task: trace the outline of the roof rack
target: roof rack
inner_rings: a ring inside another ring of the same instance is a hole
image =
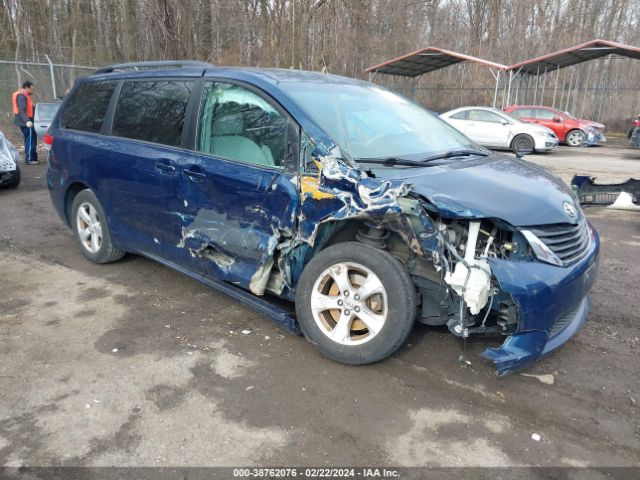
[[[135,62],[109,65],[98,69],[93,73],[94,75],[114,72],[118,70],[134,70],[158,68],[175,67],[181,68],[190,67],[199,67],[206,68],[214,66],[208,62],[194,61],[170,60],[168,61],[153,61]]]

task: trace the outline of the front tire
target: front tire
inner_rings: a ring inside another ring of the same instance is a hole
[[[531,153],[535,151],[535,141],[530,135],[526,134],[517,134],[513,139],[511,145],[512,150],[516,153],[521,152],[526,152]]]
[[[566,142],[568,146],[574,147],[578,147],[583,145],[586,139],[585,133],[580,130],[572,130],[567,134],[566,138]]]
[[[74,198],[71,211],[72,224],[76,240],[84,256],[95,263],[101,264],[113,262],[122,258],[125,253],[117,249],[113,245],[104,210],[95,195],[91,190],[86,189],[79,192]]]
[[[333,245],[319,252],[306,266],[299,280],[296,291],[296,311],[299,324],[307,339],[324,355],[338,362],[355,365],[377,362],[389,356],[403,344],[412,329],[415,319],[415,288],[404,266],[388,252],[356,242],[347,242]]]

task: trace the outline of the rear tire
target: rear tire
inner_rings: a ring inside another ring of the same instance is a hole
[[[105,213],[94,193],[89,188],[79,192],[73,200],[71,212],[71,221],[76,240],[83,255],[94,263],[102,264],[116,261],[122,258],[126,252],[116,249],[113,245]]]
[[[324,355],[338,362],[355,365],[377,362],[389,356],[403,344],[412,329],[415,319],[415,288],[404,266],[388,252],[356,242],[334,244],[319,252],[306,266],[299,280],[296,291],[296,311],[299,324],[307,339]]]
[[[586,139],[586,136],[584,132],[576,129],[569,132],[566,136],[565,140],[568,146],[574,147],[578,147],[583,145]]]

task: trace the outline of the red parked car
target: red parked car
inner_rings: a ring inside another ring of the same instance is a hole
[[[541,106],[515,105],[505,108],[505,111],[527,122],[540,124],[552,129],[561,142],[565,142],[568,146],[581,146],[585,143],[590,145],[606,141],[603,132],[605,127],[603,124],[587,120],[577,119],[568,113],[554,108]]]

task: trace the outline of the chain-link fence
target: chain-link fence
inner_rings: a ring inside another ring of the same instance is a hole
[[[21,86],[22,82],[29,80],[33,82],[35,86],[33,97],[34,104],[41,102],[50,102],[64,97],[77,78],[91,73],[94,69],[93,67],[63,64],[0,60],[0,131],[15,145],[20,148],[23,143],[21,132],[18,127],[13,124],[13,116],[11,102],[11,95]]]

